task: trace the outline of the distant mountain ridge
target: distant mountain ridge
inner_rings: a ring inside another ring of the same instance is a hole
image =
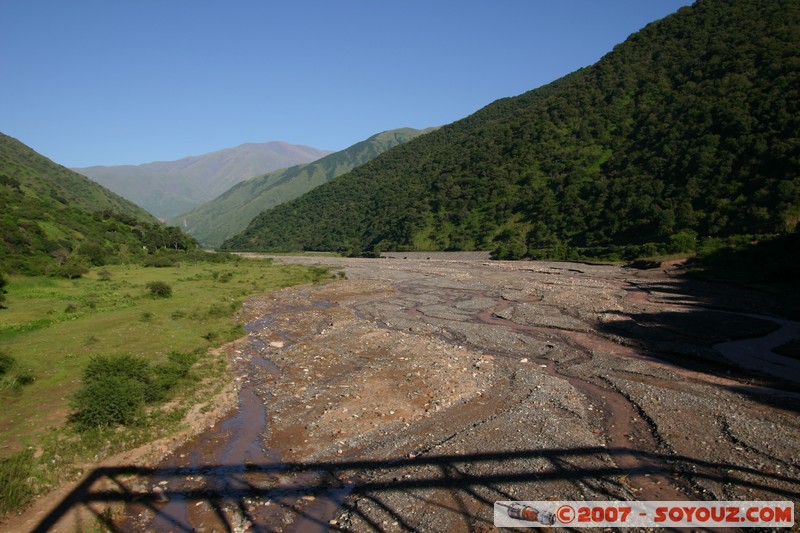
[[[314,161],[333,152],[302,145],[296,145],[278,141],[263,143],[249,143],[196,156],[192,156],[173,161],[164,161],[133,165],[111,166],[96,166],[73,169],[160,217],[168,218],[189,210],[220,195],[242,180],[278,169]]]
[[[420,130],[409,128],[401,128],[377,134],[344,150],[330,154],[314,162],[274,171],[265,175],[252,178],[237,184],[220,196],[188,212],[173,218],[171,222],[195,238],[202,244],[213,247],[219,246],[223,241],[245,229],[250,221],[261,212],[293,199],[376,157],[389,149],[435,129],[431,128]]]
[[[714,240],[739,235],[791,234],[800,228],[800,11],[800,2],[785,0],[701,0],[641,29],[596,63],[528,93],[496,101],[468,117],[394,149],[327,184],[258,216],[245,231],[223,243],[222,250],[330,250],[356,254],[395,250],[496,250],[496,258],[539,257],[574,259],[585,257],[621,258],[659,253],[690,253]]]

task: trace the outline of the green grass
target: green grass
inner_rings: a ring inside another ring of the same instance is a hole
[[[70,473],[71,464],[92,460],[174,431],[189,404],[208,399],[208,390],[222,386],[227,379],[225,357],[208,355],[209,349],[244,335],[242,328],[233,318],[245,300],[251,296],[298,284],[317,283],[333,277],[325,269],[273,264],[269,261],[240,260],[226,263],[197,263],[165,268],[149,268],[138,266],[107,266],[95,269],[79,280],[10,276],[5,310],[0,311],[0,351],[14,359],[13,367],[3,379],[18,375],[33,377],[25,386],[0,386],[0,480],[0,501],[25,501],[31,494],[42,492]],[[70,405],[89,361],[99,356],[134,355],[153,365],[169,364],[170,353],[194,353],[200,356],[192,371],[196,383],[203,382],[203,394],[184,384],[179,403],[172,400],[170,410],[153,409],[148,416],[122,431],[110,429],[79,432],[67,422],[71,412]],[[153,296],[149,287],[157,281],[173,288],[169,298]],[[15,473],[26,472],[26,477],[36,481],[30,491],[13,481]],[[28,450],[37,450],[37,459],[27,456]]]
[[[33,495],[33,488],[29,480],[34,471],[35,461],[31,450],[24,450],[9,457],[0,459],[0,514],[8,513],[28,501]]]

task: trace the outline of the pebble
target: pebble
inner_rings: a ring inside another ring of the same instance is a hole
[[[156,503],[167,503],[169,500],[168,496],[165,493],[163,488],[159,486],[155,486],[152,490],[154,497]]]

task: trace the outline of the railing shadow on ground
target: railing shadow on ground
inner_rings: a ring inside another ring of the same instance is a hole
[[[404,529],[413,530],[415,525],[385,497],[393,493],[405,493],[411,499],[428,506],[443,506],[442,502],[425,497],[425,490],[440,489],[451,492],[457,508],[447,510],[464,516],[468,523],[474,522],[474,516],[470,517],[463,499],[470,498],[491,507],[495,501],[516,499],[499,485],[512,483],[579,482],[602,492],[604,487],[621,485],[621,477],[647,474],[663,466],[644,466],[636,471],[623,471],[613,466],[581,468],[574,462],[604,455],[614,457],[622,455],[636,456],[643,465],[680,465],[691,470],[694,478],[726,483],[761,491],[776,499],[800,500],[800,482],[786,476],[731,464],[710,462],[688,457],[636,451],[622,448],[585,447],[573,449],[550,449],[458,455],[436,455],[380,461],[370,460],[359,461],[226,465],[214,465],[186,468],[153,468],[133,466],[101,467],[94,470],[59,503],[32,531],[47,532],[72,511],[85,509],[112,531],[126,530],[103,518],[96,505],[137,503],[159,515],[164,496],[197,505],[205,501],[229,532],[234,530],[223,509],[234,506],[253,524],[253,531],[272,531],[270,524],[259,524],[257,517],[250,515],[248,500],[265,498],[321,529],[340,530],[297,507],[296,503],[301,496],[326,497],[339,490],[339,509],[356,515],[373,531],[384,531],[385,526],[353,502],[365,498]],[[289,474],[304,481],[266,488],[248,479],[253,474]],[[132,480],[141,478],[175,480],[166,484],[163,492],[134,490]],[[175,483],[187,477],[199,475],[210,481],[213,488],[174,488]],[[534,472],[521,468],[508,468],[513,462],[544,458],[552,467]],[[173,531],[193,531],[192,527],[175,518],[163,517]],[[495,473],[475,475],[466,471],[476,466],[493,467]],[[406,475],[421,467],[433,468],[437,475]],[[619,498],[607,490],[609,500]],[[492,520],[479,520],[489,527]],[[112,488],[93,488],[103,484]],[[377,477],[392,479],[385,482]]]

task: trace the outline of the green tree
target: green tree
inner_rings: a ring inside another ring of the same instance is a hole
[[[61,276],[71,279],[78,278],[90,271],[90,265],[87,260],[87,259],[77,254],[71,254],[67,260],[59,267],[58,272]]]

